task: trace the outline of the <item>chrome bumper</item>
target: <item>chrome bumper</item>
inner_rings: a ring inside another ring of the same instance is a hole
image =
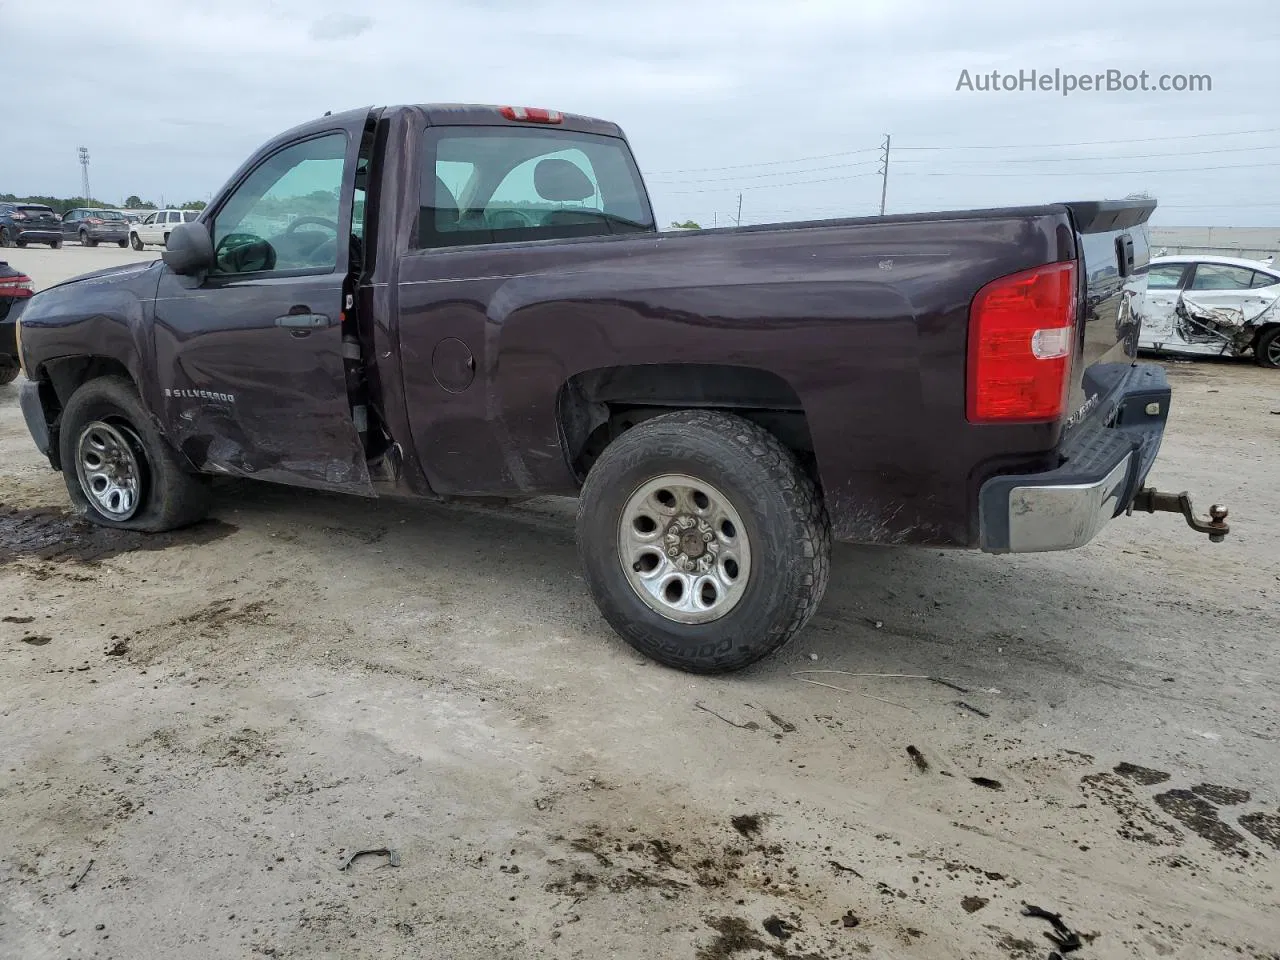
[[[1054,486],[1020,486],[1010,489],[1008,499],[1008,552],[1038,552],[1072,549],[1086,545],[1122,507],[1121,499],[1128,488],[1133,457],[1130,453],[1104,477],[1096,482]]]

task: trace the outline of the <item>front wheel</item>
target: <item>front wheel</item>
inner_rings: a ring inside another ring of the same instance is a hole
[[[147,413],[132,383],[123,377],[110,376],[93,379],[76,389],[60,417],[59,452],[64,477],[73,507],[87,519],[104,526],[150,532],[170,530],[196,522],[206,515],[209,504],[209,479],[185,472],[180,462]]]
[[[744,418],[708,411],[682,411],[643,421],[608,446],[591,469],[581,493],[577,529],[586,582],[604,618],[629,644],[660,663],[693,673],[719,673],[737,669],[768,656],[792,638],[815,612],[828,580],[831,536],[828,518],[815,485],[790,452],[771,433]]]
[[[1259,366],[1275,369],[1280,367],[1280,327],[1275,327],[1261,334],[1255,348],[1255,359]]]
[[[132,248],[136,251],[141,251],[144,249],[144,245],[137,234],[132,234],[130,237],[130,241]]]

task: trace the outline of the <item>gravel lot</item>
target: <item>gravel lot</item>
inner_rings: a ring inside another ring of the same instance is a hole
[[[106,534],[66,519],[64,485],[32,449],[11,387],[0,388],[0,941],[3,958],[604,958],[1047,958],[1049,923],[1020,915],[1024,901],[1060,914],[1087,942],[1076,958],[1280,956],[1280,652],[1280,375],[1242,363],[1172,364],[1176,404],[1155,484],[1230,504],[1233,534],[1214,546],[1170,515],[1119,520],[1086,550],[1018,558],[839,546],[821,613],[782,655],[728,679],[697,679],[645,663],[605,628],[578,575],[569,502],[542,501],[506,510],[353,500],[243,482],[222,487],[213,520],[188,532],[149,538]],[[4,251],[40,283],[139,257],[131,250]],[[398,858],[370,854],[339,870],[353,851],[391,847]]]

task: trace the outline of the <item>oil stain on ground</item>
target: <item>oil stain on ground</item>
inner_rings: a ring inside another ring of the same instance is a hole
[[[48,561],[91,563],[128,552],[160,550],[179,545],[203,545],[223,538],[237,531],[237,526],[216,520],[208,520],[181,530],[158,534],[149,534],[98,526],[59,508],[13,508],[0,504],[0,565],[24,558]]]
[[[1221,820],[1217,814],[1217,809],[1213,804],[1188,790],[1176,789],[1154,796],[1154,801],[1160,808],[1221,851],[1231,851],[1243,843],[1244,837]]]

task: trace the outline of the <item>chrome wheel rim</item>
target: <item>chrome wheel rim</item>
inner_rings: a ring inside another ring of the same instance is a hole
[[[135,514],[140,504],[142,488],[142,463],[137,452],[141,447],[140,441],[130,429],[122,425],[94,421],[85,426],[81,432],[76,444],[76,468],[81,489],[97,510],[106,518],[117,521],[127,520]]]
[[[740,602],[750,577],[751,547],[739,512],[725,495],[714,486],[688,475],[662,475],[643,484],[632,493],[621,512],[618,535],[619,560],[628,581],[644,604],[667,619],[686,624],[706,623],[724,617]]]
[[[1280,367],[1280,337],[1276,337],[1267,345],[1266,356],[1267,361],[1273,366]]]

